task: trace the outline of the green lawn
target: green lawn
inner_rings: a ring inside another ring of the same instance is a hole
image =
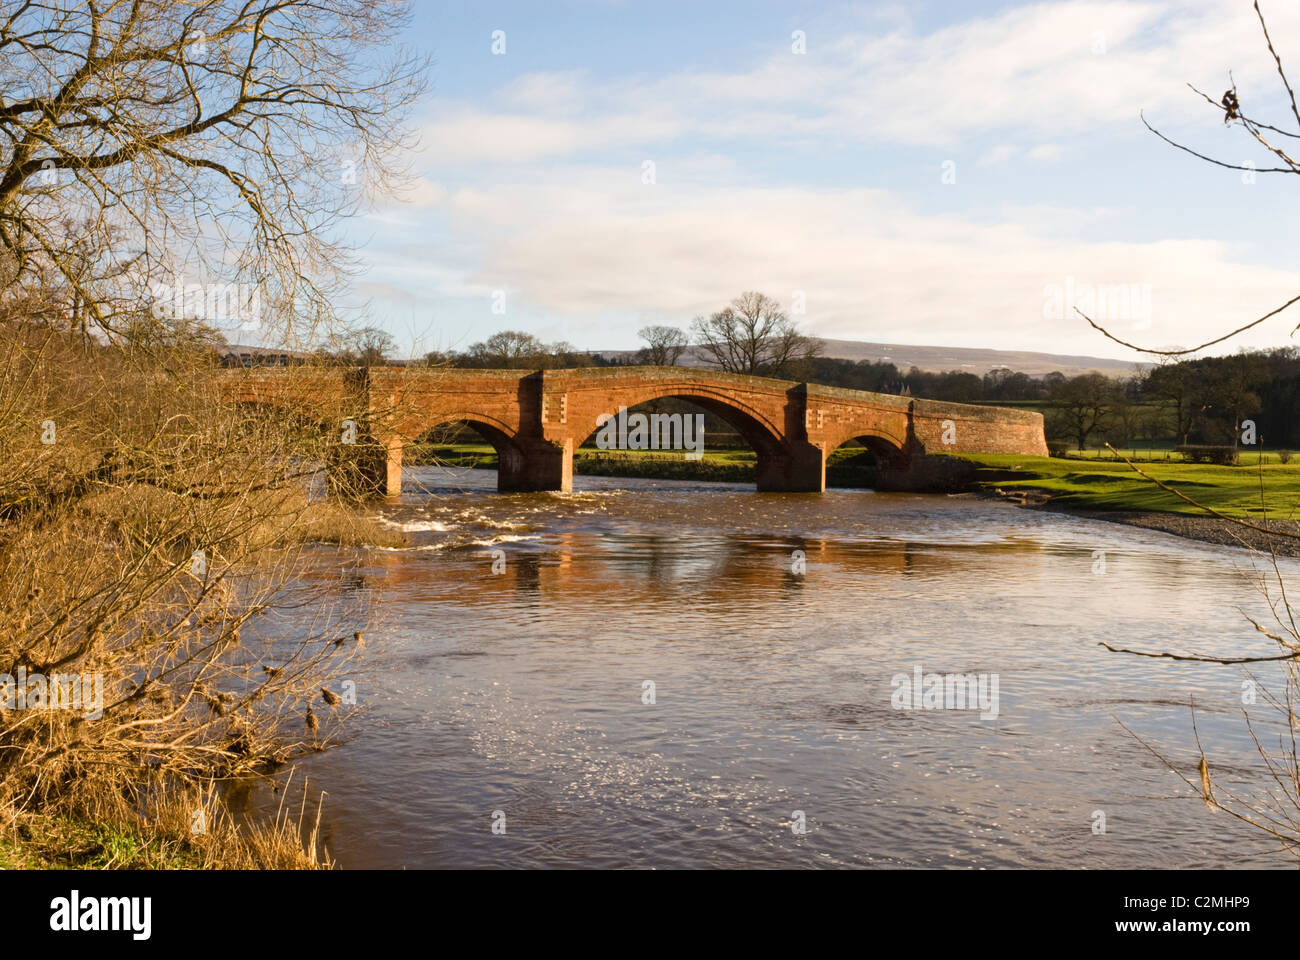
[[[634,451],[581,448],[574,455],[574,470],[578,475],[741,483],[751,483],[755,480],[756,455],[751,448],[706,450],[699,461],[687,460],[681,451]],[[456,468],[497,468],[498,462],[494,449],[488,444],[457,443],[445,445],[423,445],[406,449],[404,459],[407,466],[438,462]],[[870,485],[875,474],[869,466],[845,462],[862,453],[860,448],[843,448],[833,453],[828,462],[828,485],[843,487],[861,487]]]
[[[1055,502],[1083,508],[1106,510],[1149,510],[1204,515],[1202,511],[1140,476],[1122,461],[1113,459],[1092,461],[1011,455],[970,455],[962,457],[981,466],[977,479],[982,487],[1043,489],[1053,493]],[[1184,463],[1176,460],[1137,464],[1143,472],[1194,499],[1231,517],[1260,516],[1266,508],[1269,517],[1291,517],[1300,501],[1300,463],[1282,464],[1267,454],[1261,471],[1257,455],[1242,455],[1252,457],[1250,464],[1232,467]]]
[[[496,452],[490,444],[457,443],[444,445],[421,444],[408,447],[403,455],[406,465],[416,465],[435,456],[439,462],[450,465],[463,466],[481,465],[495,468],[497,461]],[[584,447],[575,452],[578,457],[604,456],[631,459],[649,459],[684,460],[683,451],[648,451],[602,450]],[[706,449],[703,459],[720,463],[754,465],[757,457],[751,448],[733,449]],[[833,453],[829,462],[836,463],[861,454],[863,449],[843,447]]]

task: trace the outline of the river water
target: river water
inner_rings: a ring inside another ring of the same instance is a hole
[[[1242,717],[1242,669],[1110,654],[1098,641],[1142,649],[1266,655],[1277,652],[1237,611],[1268,615],[1249,578],[1253,555],[1133,528],[965,498],[833,490],[821,495],[760,494],[740,485],[577,477],[573,494],[497,495],[493,471],[409,470],[403,500],[378,510],[412,534],[411,549],[320,550],[317,576],[340,576],[378,606],[355,677],[359,708],[349,742],[302,764],[314,788],[325,789],[324,841],[342,867],[1213,867],[1294,865],[1252,829],[1208,808],[1136,735],[1197,780],[1190,696],[1216,787],[1251,796],[1264,787],[1264,771]],[[894,709],[895,678],[923,673],[976,674],[998,683],[997,718],[969,709]],[[1284,728],[1263,700],[1251,710],[1262,741],[1275,745]],[[1277,686],[1278,670],[1265,663],[1256,673],[1265,686]]]

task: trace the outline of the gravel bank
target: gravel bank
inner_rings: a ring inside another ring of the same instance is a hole
[[[1300,521],[1275,519],[1269,520],[1250,518],[1247,523],[1291,536],[1272,536],[1264,530],[1257,530],[1211,516],[1195,516],[1156,511],[1126,511],[1081,509],[1057,503],[1047,491],[994,491],[987,495],[1029,509],[1051,510],[1085,518],[1102,520],[1160,531],[1195,540],[1221,545],[1267,552],[1271,549],[1279,556],[1300,557],[1300,534]]]

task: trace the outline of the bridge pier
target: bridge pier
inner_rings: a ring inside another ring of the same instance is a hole
[[[574,441],[570,438],[555,442],[534,438],[517,438],[512,442],[499,448],[498,492],[511,492],[572,491]]]
[[[355,443],[337,445],[331,451],[326,468],[327,483],[332,492],[351,499],[363,499],[377,496],[394,498],[400,495],[403,442],[400,438],[394,437],[383,440],[367,434],[358,436]]]
[[[798,443],[794,447],[775,451],[757,450],[756,481],[757,490],[761,492],[811,492],[820,493],[825,491],[825,454],[821,448],[809,443]]]

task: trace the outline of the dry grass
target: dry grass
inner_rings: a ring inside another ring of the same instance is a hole
[[[298,818],[284,817],[269,825],[235,825],[212,787],[274,772],[298,756],[337,743],[350,706],[333,693],[361,650],[352,638],[369,613],[327,579],[309,577],[305,545],[312,542],[403,544],[405,538],[336,501],[313,498],[329,440],[221,401],[199,359],[177,350],[161,356],[71,345],[64,338],[0,320],[0,674],[76,674],[102,682],[101,711],[23,708],[0,701],[0,802],[9,849],[28,850],[39,861],[89,831],[119,853],[94,860],[100,866],[163,864],[175,859],[210,866],[309,866],[321,863]],[[170,805],[160,797],[192,797],[204,789],[208,834],[190,835],[191,799]],[[57,442],[41,443],[42,424],[55,423]],[[275,614],[296,610],[289,628]]]
[[[265,822],[239,822],[227,809],[216,788],[199,786],[181,792],[161,791],[147,814],[87,816],[9,809],[0,811],[0,869],[331,869],[336,866],[318,840],[323,794],[311,805],[304,785],[298,805],[282,804],[272,820]]]

